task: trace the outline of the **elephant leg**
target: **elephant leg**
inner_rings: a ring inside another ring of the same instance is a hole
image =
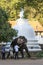
[[[23,49],[20,49],[20,52],[23,59],[24,57]]]
[[[29,58],[30,57],[31,57],[29,53],[28,49],[26,45],[24,45],[24,48]]]

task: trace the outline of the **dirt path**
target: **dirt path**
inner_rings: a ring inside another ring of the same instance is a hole
[[[12,59],[8,59],[6,60],[0,60],[0,65],[43,65],[43,59],[34,59],[36,60],[32,59],[21,59],[17,60],[19,59],[15,60],[14,59],[10,60]]]

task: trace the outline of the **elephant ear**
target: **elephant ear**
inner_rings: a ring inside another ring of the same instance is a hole
[[[21,38],[18,37],[17,43],[20,44],[21,42]]]
[[[24,43],[28,42],[27,41],[27,39],[23,36]]]
[[[24,44],[25,42],[26,44],[27,40],[24,36],[19,36],[20,42],[22,39]],[[22,43],[22,42],[21,41],[21,43]]]

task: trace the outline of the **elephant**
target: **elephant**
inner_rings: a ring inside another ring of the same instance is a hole
[[[19,46],[19,50],[21,53],[23,59],[24,57],[23,50],[24,48],[29,58],[30,56],[27,46],[26,47],[27,39],[23,36],[19,36],[19,37],[14,39],[11,44],[11,45],[13,48],[14,50],[14,46],[17,44]],[[14,51],[13,52],[14,54]]]

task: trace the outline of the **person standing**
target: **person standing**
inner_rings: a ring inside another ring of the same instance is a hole
[[[15,59],[19,59],[18,58],[19,46],[17,44],[14,46],[15,54]]]
[[[3,45],[2,48],[2,59],[5,59],[5,45]]]

